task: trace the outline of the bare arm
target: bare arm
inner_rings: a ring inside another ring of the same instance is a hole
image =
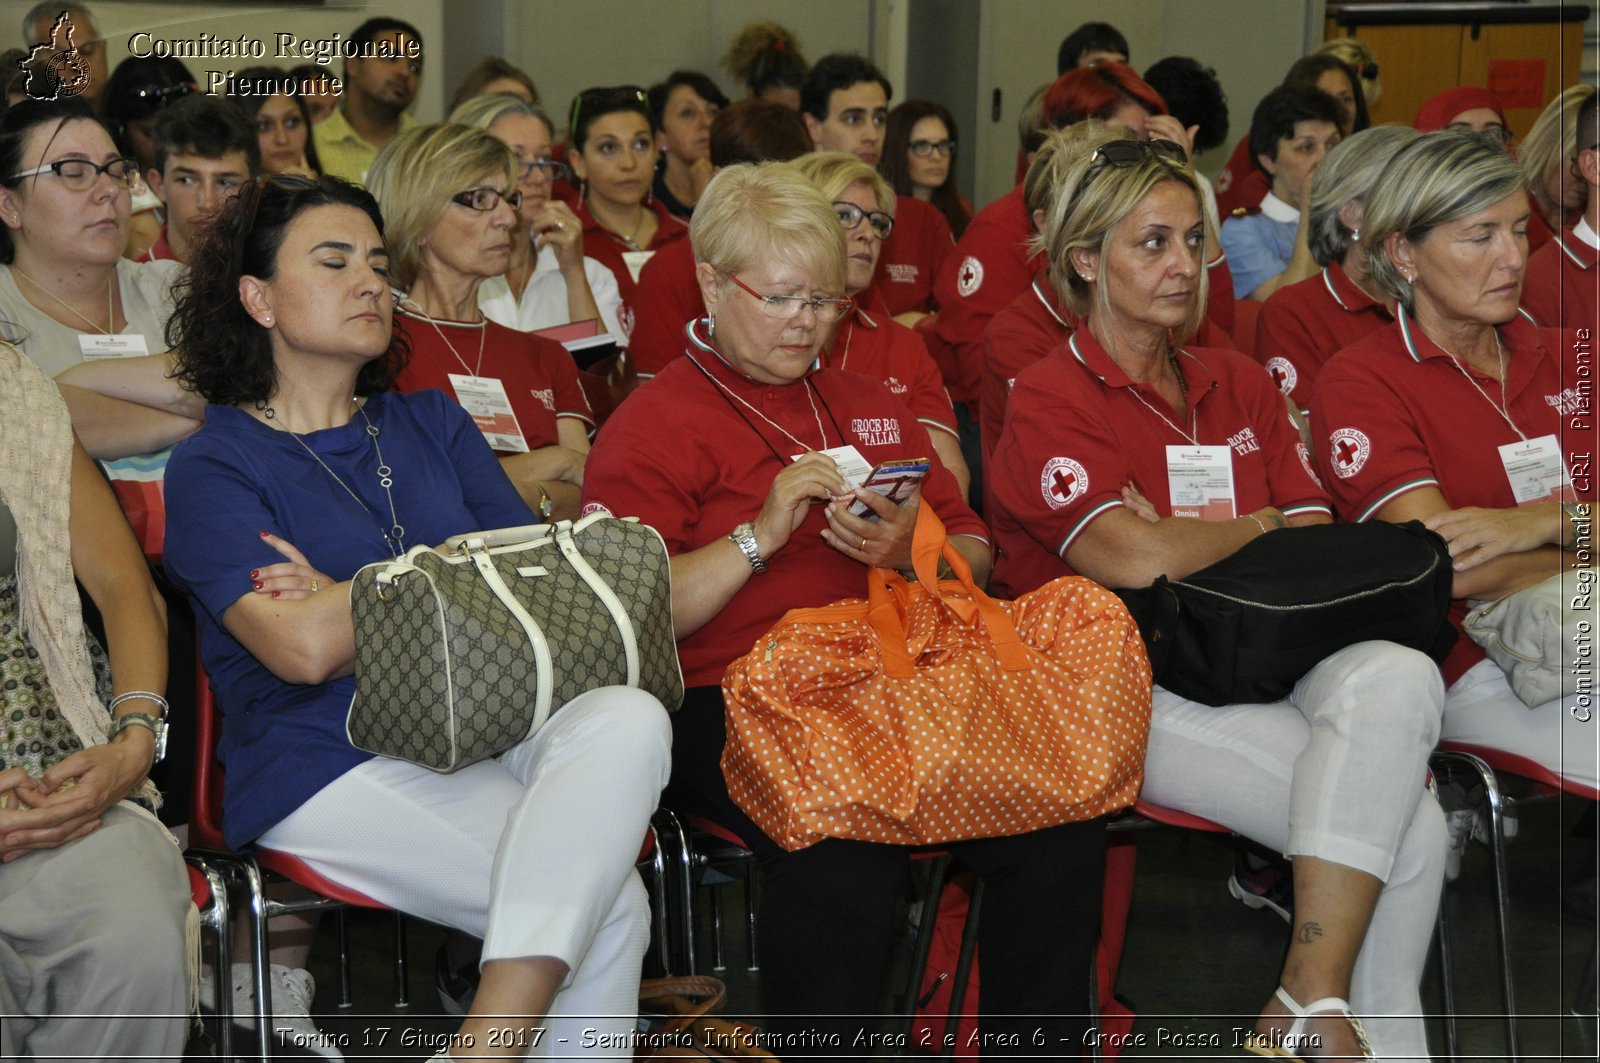
[[[585,267],[582,226],[568,206],[559,200],[551,200],[535,215],[531,228],[536,238],[535,255],[542,246],[550,246],[555,253],[559,270],[566,285],[569,321],[594,320],[600,332],[606,332],[606,327],[589,283]]]
[[[1440,490],[1430,486],[1407,492],[1378,511],[1376,518],[1397,523],[1419,519],[1444,534],[1456,559],[1452,596],[1461,599],[1495,599],[1539,582],[1558,572],[1566,559],[1558,545],[1562,531],[1558,507],[1529,506],[1508,510],[1450,510]],[[1483,551],[1480,533],[1489,528],[1500,528],[1508,533],[1495,552]],[[1525,549],[1508,549],[1509,545],[1525,545],[1543,542]]]
[[[1110,510],[1092,522],[1069,548],[1066,559],[1075,571],[1110,588],[1136,588],[1149,586],[1160,574],[1178,580],[1231,554],[1267,529],[1286,527],[1288,523],[1278,510],[1268,507],[1229,521],[1213,521],[1170,516],[1151,521],[1126,508]],[[1296,524],[1314,522],[1297,518]]]
[[[85,361],[66,369],[55,378],[58,384],[72,385],[107,397],[164,411],[198,422],[204,418],[205,399],[185,388],[172,376],[173,358],[170,352],[132,358]]]
[[[75,431],[89,454],[97,459],[111,460],[160,450],[186,437],[200,427],[201,421],[148,406],[111,397],[66,383],[58,383],[59,390],[68,407]]]
[[[313,568],[298,550],[286,541],[269,534],[264,539],[289,560],[250,573],[240,572],[242,595],[222,616],[223,624],[232,635],[283,682],[310,685],[353,674],[355,661],[353,621],[349,601],[350,581],[336,582]],[[318,590],[309,589],[314,580]]]
[[[166,618],[164,606],[133,535],[108,485],[85,450],[75,443],[72,463],[70,514],[71,559],[77,576],[103,616],[116,693],[137,690],[163,694],[166,689]],[[150,731],[131,726],[110,743],[90,746],[53,765],[38,781],[16,782],[8,788],[28,807],[0,819],[0,859],[10,861],[29,849],[52,848],[95,830],[104,812],[129,794],[150,771],[156,746]],[[118,716],[132,711],[156,715],[157,706],[142,700],[119,705]]]
[[[963,499],[968,499],[971,477],[970,471],[963,455],[958,437],[942,430],[930,430],[929,434],[935,451],[941,463],[949,470],[956,480]]]

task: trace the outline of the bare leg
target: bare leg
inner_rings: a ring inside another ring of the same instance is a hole
[[[1349,998],[1353,970],[1383,883],[1377,877],[1330,861],[1304,856],[1294,858],[1294,919],[1291,942],[1281,977],[1282,988],[1301,1005],[1326,997]],[[1300,1046],[1297,1054],[1306,1059],[1363,1059],[1353,1026],[1339,1013],[1329,1011],[1308,1020],[1304,1028],[1317,1042]],[[1263,1010],[1255,1028],[1263,1034],[1286,1034],[1294,1017],[1276,997],[1271,998]]]
[[[457,1032],[459,1047],[450,1049],[452,1059],[494,1058],[521,1058],[529,1044],[518,1037],[499,1037],[502,1043],[491,1045],[491,1030],[520,1029],[536,1027],[546,1014],[569,969],[566,963],[553,957],[526,957],[491,961],[484,965],[480,984],[469,1014]]]

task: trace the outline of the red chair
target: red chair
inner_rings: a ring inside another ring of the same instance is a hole
[[[1509,1060],[1520,1060],[1509,934],[1509,897],[1505,850],[1504,820],[1506,811],[1518,802],[1506,795],[1498,776],[1504,775],[1522,780],[1531,788],[1531,796],[1520,800],[1546,799],[1569,793],[1592,801],[1600,800],[1600,790],[1566,779],[1533,760],[1496,749],[1466,743],[1442,742],[1429,761],[1436,776],[1446,776],[1460,770],[1482,783],[1485,808],[1490,827],[1490,850],[1496,901],[1496,930],[1502,977],[1502,992]],[[1447,1011],[1450,1007],[1448,943],[1444,921],[1444,901],[1441,897],[1440,918],[1441,964]],[[1594,958],[1592,954],[1587,987],[1580,986],[1580,997],[1593,983]]]

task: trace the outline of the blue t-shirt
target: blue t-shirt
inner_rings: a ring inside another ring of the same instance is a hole
[[[1227,218],[1222,225],[1220,239],[1233,278],[1235,298],[1244,299],[1265,281],[1284,271],[1291,261],[1299,220],[1276,220],[1263,211],[1249,215]]]
[[[388,557],[383,531],[391,525],[389,502],[379,482],[377,452],[359,413],[348,425],[300,436],[368,509],[362,507],[289,433],[266,426],[236,407],[209,405],[203,428],[176,446],[166,471],[166,571],[195,604],[202,658],[224,715],[218,753],[227,770],[223,803],[224,837],[233,848],[249,844],[344,772],[372,756],[350,746],[343,726],[356,681],[349,676],[317,685],[290,684],[276,677],[221,625],[224,612],[251,590],[250,571],[285,560],[259,537],[268,529],[297,547],[314,567],[336,580],[348,580],[361,566]],[[434,545],[463,532],[536,523],[536,519],[514,488],[476,426],[459,405],[436,390],[370,395],[365,407],[393,479],[391,490],[406,546]]]

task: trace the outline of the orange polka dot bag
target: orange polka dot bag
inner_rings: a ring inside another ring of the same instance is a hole
[[[1151,702],[1151,668],[1138,628],[1116,596],[1088,579],[1064,576],[1014,601],[992,599],[974,584],[968,564],[947,542],[943,526],[928,506],[922,506],[913,545],[915,583],[888,569],[869,569],[868,597],[788,612],[752,650],[729,666],[723,681],[729,735],[721,763],[732,798],[770,838],[792,851],[829,837],[915,846],[1011,835],[1106,814],[1133,805],[1142,781]],[[954,572],[954,579],[936,579],[941,555]]]

